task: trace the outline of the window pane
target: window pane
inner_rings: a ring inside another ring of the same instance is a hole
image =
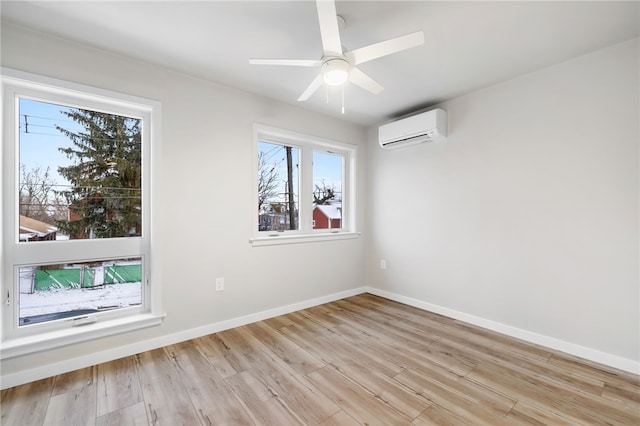
[[[19,159],[20,163],[19,184],[19,240],[25,242],[52,240],[106,238],[141,236],[142,197],[141,184],[142,159],[141,152],[141,120],[134,118],[42,102],[21,98],[19,102],[20,127],[19,138]]]
[[[342,228],[342,198],[343,176],[343,169],[344,155],[327,152],[314,151],[313,156],[313,182],[314,186],[313,199],[313,219],[312,223],[314,229],[333,229]]]
[[[140,258],[90,262],[18,267],[20,286],[19,309],[19,322],[20,326],[79,316],[142,304],[142,266]]]
[[[299,221],[299,148],[260,141],[258,145],[258,215],[259,231],[282,231],[298,229]]]

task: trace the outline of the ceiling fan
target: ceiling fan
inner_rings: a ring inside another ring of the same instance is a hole
[[[340,86],[349,81],[374,94],[378,94],[383,90],[382,86],[360,70],[356,66],[365,62],[421,45],[424,41],[424,35],[422,31],[416,32],[349,51],[343,52],[339,31],[338,22],[339,18],[336,13],[335,0],[316,0],[317,9],[323,50],[323,56],[319,60],[307,59],[249,59],[249,64],[262,65],[278,65],[308,67],[321,67],[321,71],[299,97],[297,101],[305,101],[321,86],[323,82],[330,86]]]

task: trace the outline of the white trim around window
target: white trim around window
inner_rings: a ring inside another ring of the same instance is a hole
[[[153,231],[152,220],[153,178],[159,175],[155,168],[159,158],[161,106],[159,102],[1,67],[2,91],[2,137],[0,185],[2,193],[0,240],[0,257],[2,277],[0,314],[2,318],[0,342],[0,360],[160,324],[164,317],[161,306],[160,274],[154,273],[156,257],[152,258]],[[19,119],[18,101],[23,98],[65,106],[140,119],[142,123],[142,158],[141,235],[134,237],[57,241],[20,242],[19,229],[18,183],[19,179]],[[19,323],[19,308],[20,286],[18,272],[21,267],[76,262],[99,262],[105,259],[140,258],[142,273],[142,303],[126,308],[61,319],[25,326]]]
[[[358,238],[360,233],[356,231],[356,167],[357,145],[332,140],[258,124],[253,125],[253,177],[252,181],[253,211],[250,243],[255,246],[314,242]],[[260,143],[265,143],[293,147],[298,153],[298,162],[294,166],[298,174],[294,178],[298,188],[296,193],[297,223],[294,229],[276,230],[261,230],[258,185],[259,168],[258,161]],[[313,219],[314,201],[313,195],[314,187],[314,167],[313,162],[314,152],[330,153],[342,158],[342,165],[340,187],[340,218],[338,227],[329,226],[322,229],[315,229],[315,223]]]

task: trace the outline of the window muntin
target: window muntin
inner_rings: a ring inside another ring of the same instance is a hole
[[[151,136],[158,142],[160,135],[160,103],[153,101],[13,70],[2,68],[3,140],[1,155],[2,171],[2,229],[1,233],[2,249],[2,286],[3,302],[0,308],[2,317],[0,358],[10,357],[30,352],[158,324],[162,321],[160,294],[153,290],[150,279],[150,222]],[[55,238],[45,238],[36,244],[26,242],[20,238],[20,159],[26,152],[26,145],[21,146],[21,114],[21,104],[27,100],[50,105],[57,109],[65,108],[90,111],[116,117],[124,117],[139,126],[139,153],[140,193],[136,208],[139,212],[139,229],[134,237],[131,226],[126,235],[119,235],[115,238],[100,238],[67,240]],[[38,322],[25,325],[26,314],[20,312],[20,271],[44,265],[65,265],[114,261],[123,259],[140,259],[141,276],[136,296],[141,302],[120,306],[116,309],[101,309],[87,316],[87,321],[82,323],[82,317],[71,314],[71,318]],[[90,325],[74,328],[81,323]]]
[[[262,245],[356,237],[355,226],[355,171],[356,146],[256,124],[254,128],[254,212],[259,213],[254,217],[252,245]],[[269,144],[274,145],[295,147],[299,148],[298,161],[298,183],[299,189],[297,203],[299,223],[297,228],[269,232],[261,216],[264,212],[262,199],[260,195],[261,181],[264,177],[259,170],[270,169],[263,164]],[[333,221],[328,223],[322,223],[314,217],[314,210],[329,210]],[[321,209],[315,209],[319,203]],[[325,196],[320,195],[324,190]]]
[[[259,140],[258,147],[258,210],[259,232],[279,232],[297,230],[299,226],[299,165],[300,149],[297,147]]]

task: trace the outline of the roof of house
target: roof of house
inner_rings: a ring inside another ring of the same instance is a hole
[[[328,204],[316,205],[315,208],[317,209],[329,219],[341,219],[341,204]]]
[[[28,233],[34,236],[42,237],[52,233],[58,231],[58,228],[53,225],[22,215],[20,215],[19,220],[20,233],[24,234]]]

